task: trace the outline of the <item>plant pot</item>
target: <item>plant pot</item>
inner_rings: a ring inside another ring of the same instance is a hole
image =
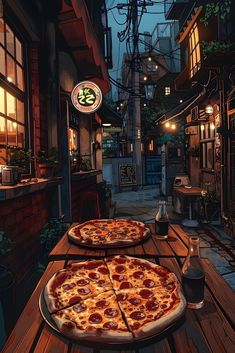
[[[48,163],[40,163],[42,164],[38,164],[38,173],[40,178],[49,178],[53,176],[54,170],[54,166]]]

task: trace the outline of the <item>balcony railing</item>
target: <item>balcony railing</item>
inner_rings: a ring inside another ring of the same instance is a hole
[[[168,20],[173,19],[178,20],[182,11],[182,10],[187,2],[188,4],[189,0],[164,0],[164,8],[165,18]]]

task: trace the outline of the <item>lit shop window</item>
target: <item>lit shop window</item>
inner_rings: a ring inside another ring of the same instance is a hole
[[[168,95],[170,95],[171,91],[171,90],[170,86],[165,86],[165,93],[166,97]]]
[[[214,168],[214,154],[215,134],[215,126],[214,122],[207,123],[201,124],[200,129],[200,140],[201,160],[201,167],[202,169],[213,170]]]
[[[71,153],[78,150],[78,132],[77,130],[73,128],[69,128],[69,149],[70,153]]]
[[[9,146],[13,146],[21,148],[25,148],[25,93],[24,72],[23,49],[22,43],[8,24],[0,17],[0,79],[1,77],[0,86],[0,145]],[[1,146],[1,153],[4,148]],[[2,164],[3,160],[0,160],[0,164]]]
[[[189,50],[190,70],[190,77],[193,77],[197,72],[200,69],[201,65],[200,49],[199,42],[199,36],[197,24],[195,23],[190,31],[189,36]]]

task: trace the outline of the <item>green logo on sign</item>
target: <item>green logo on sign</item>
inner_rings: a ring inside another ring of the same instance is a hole
[[[82,88],[79,92],[77,99],[78,99],[78,103],[83,106],[89,106],[93,105],[96,99],[96,95],[93,89],[89,88]]]

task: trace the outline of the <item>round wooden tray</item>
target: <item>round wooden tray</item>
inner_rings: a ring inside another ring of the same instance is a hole
[[[124,344],[126,349],[133,349],[149,345],[157,342],[165,338],[172,333],[177,329],[185,322],[185,318],[184,314],[174,322],[166,328],[160,332],[140,339],[133,339],[129,341],[121,342],[116,341],[104,342],[97,337],[97,341],[85,339],[81,337],[76,340],[72,340],[71,338],[67,337],[60,332],[50,314],[47,308],[44,298],[43,291],[42,291],[39,298],[39,308],[42,316],[45,321],[55,334],[61,337],[66,338],[77,343],[80,343],[85,346],[94,347],[100,349],[116,349],[123,348]]]
[[[104,244],[99,245],[87,244],[80,242],[78,241],[80,240],[75,241],[74,239],[70,237],[69,232],[74,228],[78,226],[79,225],[76,225],[68,231],[67,235],[69,240],[70,241],[74,244],[84,247],[94,249],[105,249],[120,248],[124,248],[142,244],[144,242],[150,237],[151,233],[150,228],[149,231],[143,238],[136,241],[130,243],[118,242],[111,244]]]

